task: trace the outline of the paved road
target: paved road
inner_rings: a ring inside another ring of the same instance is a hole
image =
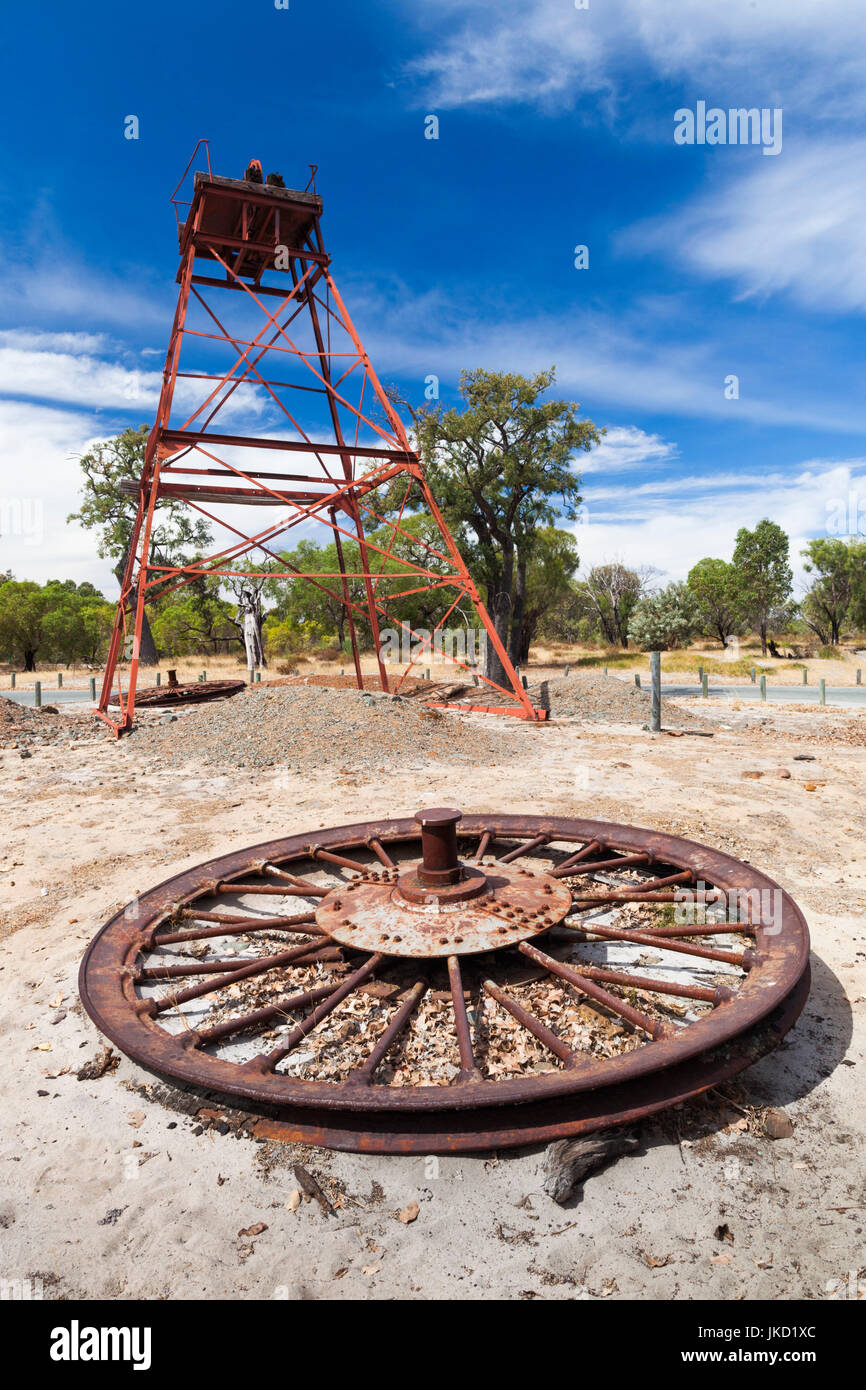
[[[85,704],[91,707],[96,703],[90,699],[89,689],[47,688],[43,685],[42,694],[42,705],[79,704]],[[30,689],[18,689],[14,691],[2,691],[0,695],[17,704],[32,707],[34,706],[34,691]]]
[[[774,685],[767,684],[767,702],[819,703],[819,691],[816,685]],[[850,708],[866,709],[866,687],[828,687],[826,689],[826,704]],[[709,698],[760,699],[760,685],[715,685],[709,683]],[[701,685],[663,685],[661,689],[662,697],[700,697]]]

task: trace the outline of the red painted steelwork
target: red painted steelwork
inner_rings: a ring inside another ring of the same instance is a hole
[[[321,232],[322,199],[311,189],[300,191],[213,175],[207,141],[200,141],[172,199],[177,217],[180,258],[177,305],[166,354],[160,398],[136,492],[138,504],[97,713],[120,736],[133,726],[145,603],[199,577],[240,578],[261,574],[253,565],[278,561],[273,577],[314,584],[344,608],[358,687],[363,688],[356,622],[360,616],[369,627],[383,691],[391,688],[380,641],[383,627],[399,632],[404,668],[396,687],[431,648],[467,672],[472,667],[436,643],[455,609],[467,626],[472,612],[503,665],[506,685],[478,676],[504,703],[472,706],[538,721],[547,713],[532,707],[426,481],[422,467],[334,283]],[[161,501],[170,499],[225,529],[230,539],[213,553],[187,563],[161,564],[151,551],[155,514]],[[335,545],[338,563],[334,571],[300,570],[273,547],[298,525],[319,522]],[[437,623],[428,631],[417,632],[400,615],[400,600],[421,592],[437,597]],[[299,477],[312,487],[286,488],[299,474],[261,470],[260,449],[304,455],[310,467]],[[242,528],[233,512],[248,504],[271,506],[281,514],[267,525]],[[376,492],[400,479],[407,488],[396,520],[389,505],[377,510]],[[411,494],[411,510],[433,521],[435,541],[419,539],[403,517]],[[208,170],[195,173],[189,201],[179,193],[202,146]],[[357,548],[357,566],[346,565],[344,544]],[[120,683],[120,662],[129,662],[125,691]],[[224,483],[189,481],[203,473]],[[178,410],[178,382],[184,385],[183,408]],[[232,429],[235,418],[247,425],[244,431]],[[211,510],[231,507],[232,517]]]

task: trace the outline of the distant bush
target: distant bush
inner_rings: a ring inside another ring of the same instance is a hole
[[[841,648],[831,645],[823,645],[818,648],[816,655],[819,659],[830,660],[845,660],[845,655]]]
[[[690,640],[698,626],[697,605],[691,592],[685,584],[672,582],[655,594],[640,600],[636,605],[629,619],[628,635],[643,651],[660,651],[685,646]]]

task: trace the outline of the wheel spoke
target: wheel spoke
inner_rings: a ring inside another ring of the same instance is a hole
[[[287,1034],[283,1044],[270,1053],[255,1059],[245,1065],[248,1069],[260,1072],[272,1072],[276,1067],[297,1045],[310,1032],[350,994],[368,979],[383,962],[385,958],[380,953],[372,956],[353,974],[349,977],[306,1017]]]
[[[331,889],[313,884],[307,879],[292,874],[272,864],[266,862],[261,865],[260,872],[276,877],[300,889],[305,893],[310,893],[323,897]]]
[[[504,863],[509,863],[524,855],[532,852],[536,849],[549,843],[552,837],[550,834],[543,833],[537,836],[522,845],[499,857],[497,862]]]
[[[347,1083],[367,1086],[371,1084],[374,1073],[396,1040],[406,1030],[412,1015],[417,1009],[428,986],[425,980],[418,980],[413,986],[406,999],[394,1015],[378,1040],[367,1060],[359,1067],[349,1072]]]
[[[612,891],[606,888],[598,893],[584,892],[574,894],[574,902],[603,902],[633,901],[636,895],[642,895],[645,890],[644,884],[630,888],[617,888]],[[691,870],[685,870],[667,877],[649,880],[646,886],[650,889],[657,889],[692,881],[693,875]]]
[[[572,866],[579,863],[603,847],[599,841],[593,840],[550,871],[553,877],[560,877],[565,875],[571,870]]]
[[[551,1052],[564,1062],[566,1067],[574,1067],[579,1059],[572,1049],[539,1019],[503,991],[491,979],[484,979],[483,984],[484,991],[498,1003]]]
[[[145,1001],[149,1007],[144,1011],[151,1014],[157,1014],[240,981],[260,975],[272,969],[280,968],[301,958],[311,950],[311,943],[304,943],[287,951],[264,958],[264,963],[253,963],[216,979],[160,999]]]
[[[521,952],[551,973],[564,980],[631,1024],[642,1029],[655,1039],[667,1036],[670,1030],[660,1021],[651,1019],[574,970],[524,942],[518,948]]]
[[[156,947],[223,936],[242,935],[263,931],[279,930],[297,934],[323,935],[316,925],[314,913],[299,914],[289,917],[257,918],[232,917],[201,913],[192,915],[206,920],[219,922],[224,925],[210,927],[197,931],[184,931],[168,933],[155,936],[152,943]]]
[[[214,891],[219,894],[252,894],[286,896],[311,896],[324,897],[330,892],[330,888],[312,884],[298,885],[301,881],[283,884],[256,884],[233,882],[229,881],[215,884]]]
[[[739,953],[713,949],[693,944],[687,944],[666,938],[662,949],[730,964],[738,967],[747,972],[759,962],[754,951],[749,950]],[[641,945],[659,946],[659,937],[657,933],[638,931],[626,931],[602,925],[591,920],[579,929],[559,928],[562,932],[574,931],[576,935],[583,939],[590,935],[630,942]]]
[[[190,1036],[187,1045],[199,1047],[209,1045],[247,1029],[269,1023],[276,1018],[284,1016],[298,1009],[314,1004],[330,995],[333,989],[332,982],[280,1000],[271,1005],[259,1009],[230,1019],[206,1029],[195,1030]]]
[[[733,997],[733,991],[725,987],[710,989],[705,987],[658,980],[643,976],[588,965],[581,963],[573,963],[573,968],[590,979],[636,989],[646,992],[667,994],[709,1003],[717,1006]]]
[[[609,870],[650,864],[653,860],[647,852],[628,855],[622,855],[607,860],[581,864],[577,865],[574,869],[568,871],[570,876],[576,876],[604,870]],[[563,876],[561,872],[559,876]]]
[[[139,969],[133,979],[136,984],[199,974],[211,974],[223,972],[236,972],[241,964],[262,964],[272,959],[271,955],[240,961],[237,957],[233,960],[216,960],[200,962],[183,962]],[[342,949],[334,946],[321,946],[316,942],[310,942],[308,953],[296,958],[296,964],[305,964],[320,960],[342,960]]]
[[[347,868],[355,873],[362,873],[364,869],[363,864],[347,857],[321,848],[317,846],[309,846],[309,856],[315,860],[319,860],[334,864],[340,867]]]
[[[480,840],[478,848],[474,857],[474,862],[479,863],[487,852],[490,846],[495,841],[495,836],[490,830],[484,830]]]
[[[391,858],[377,837],[371,837],[366,842],[367,846],[371,849],[378,858],[385,868],[396,868],[396,863]]]
[[[461,1066],[457,1079],[458,1084],[478,1081],[482,1079],[475,1062],[471,1038],[471,1033],[465,1001],[459,958],[451,954],[448,958],[448,973]]]

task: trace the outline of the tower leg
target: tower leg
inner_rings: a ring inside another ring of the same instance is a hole
[[[340,532],[336,528],[336,514],[335,509],[331,509],[330,514],[333,527],[338,563],[341,575],[341,586],[349,631],[357,683],[359,689],[364,689],[360,657],[355,626],[350,601]]]

